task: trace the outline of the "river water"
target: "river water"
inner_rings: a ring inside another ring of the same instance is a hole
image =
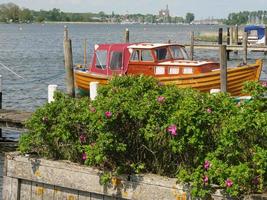
[[[47,101],[47,86],[50,84],[57,84],[60,90],[65,90],[64,81],[65,74],[64,70],[63,45],[63,39],[64,23],[60,24],[0,24],[0,75],[2,75],[3,85],[3,108],[10,109],[16,109],[33,111]],[[124,31],[127,27],[130,31],[130,42],[165,42],[169,41],[184,44],[189,43],[190,39],[189,32],[194,31],[196,35],[199,32],[216,32],[220,26],[202,25],[146,25],[94,24],[68,24],[69,30],[69,35],[72,40],[74,63],[83,63],[83,47],[84,39],[87,39],[89,59],[93,52],[93,45],[97,43],[119,43],[124,41]],[[218,51],[196,50],[195,52],[196,58],[203,59],[211,59],[218,60]],[[267,59],[262,53],[250,53],[248,56],[251,62],[257,58]],[[232,59],[229,64],[235,65],[241,62],[240,58],[242,54],[238,55],[231,55]],[[1,155],[5,148],[0,148],[0,182],[1,184],[2,159]],[[267,69],[265,64],[261,78],[267,81]],[[13,139],[17,139],[18,133],[8,135]],[[15,72],[11,74],[10,70]],[[1,191],[0,193],[0,200],[1,200]]]

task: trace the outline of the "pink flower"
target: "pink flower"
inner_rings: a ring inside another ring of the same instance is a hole
[[[259,183],[259,176],[257,176],[252,179],[252,183],[255,185],[258,185]]]
[[[158,82],[159,87],[160,86],[163,86],[165,84],[162,82]]]
[[[208,108],[207,111],[209,113],[213,112],[212,111],[211,108]]]
[[[205,160],[204,165],[204,169],[208,170],[211,166],[211,163],[207,160]]]
[[[96,112],[96,108],[94,107],[90,107],[90,111],[94,113]]]
[[[79,138],[81,143],[84,143],[86,140],[86,136],[83,134],[81,134]]]
[[[206,183],[208,183],[208,179],[209,180],[208,176],[205,175],[203,178],[203,182]]]
[[[112,112],[108,111],[106,111],[105,114],[106,118],[111,118],[112,114]]]
[[[225,182],[227,188],[228,187],[232,187],[233,183],[231,179],[228,178]]]
[[[267,81],[264,81],[260,84],[264,87],[267,87]]]
[[[169,126],[167,130],[168,130],[168,131],[172,136],[176,136],[177,135],[177,131],[176,133],[177,129],[176,125],[173,124]]]
[[[163,96],[158,96],[157,100],[159,103],[163,103],[165,101],[165,97]]]
[[[85,152],[83,152],[82,155],[82,160],[86,160],[87,158],[87,156]]]

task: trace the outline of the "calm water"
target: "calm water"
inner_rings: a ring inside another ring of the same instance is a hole
[[[0,66],[0,73],[3,77],[3,108],[14,108],[26,110],[33,110],[47,101],[47,88],[48,84],[57,84],[61,90],[65,90],[64,81],[63,46],[62,42],[63,36],[64,24],[44,24],[14,25],[0,24],[0,62],[11,69],[23,78],[19,78],[7,70]],[[166,42],[170,39],[172,42],[185,43],[189,43],[189,32],[193,30],[197,32],[217,31],[219,26],[173,25],[108,25],[86,24],[69,24],[70,39],[72,39],[74,59],[74,63],[83,63],[83,42],[86,37],[88,44],[88,52],[91,56],[94,43],[117,42],[123,42],[123,35],[125,28],[129,28],[130,32],[130,41],[135,42],[147,41],[156,42]],[[217,59],[219,53],[215,51],[202,51],[196,51],[196,57],[205,59],[209,58]],[[257,54],[249,55],[250,58],[256,58],[257,57],[266,58],[261,52]]]

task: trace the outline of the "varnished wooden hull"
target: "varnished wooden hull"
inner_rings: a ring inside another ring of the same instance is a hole
[[[180,75],[179,76],[159,77],[154,77],[164,84],[173,84],[179,87],[185,88],[186,87],[191,87],[199,90],[203,92],[210,92],[211,89],[220,89],[220,72],[218,69],[217,71],[209,72],[196,75],[188,75],[184,76]],[[249,81],[254,81],[259,80],[260,75],[262,67],[262,61],[258,59],[255,64],[240,67],[232,68],[228,69],[228,79],[227,88],[229,93],[234,96],[238,96],[242,95],[241,93],[243,86],[244,82]],[[89,90],[89,82],[98,82],[101,84],[107,84],[108,80],[109,80],[110,76],[104,76],[88,73],[90,72],[83,72],[79,70],[74,70],[75,78],[75,83],[77,88],[87,91]]]

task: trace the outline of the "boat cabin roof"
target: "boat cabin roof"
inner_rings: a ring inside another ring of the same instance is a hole
[[[257,33],[258,39],[262,39],[265,35],[265,27],[256,25],[249,25],[244,27],[244,31],[250,33],[252,31],[257,31]]]
[[[133,44],[128,46],[129,49],[152,49],[164,47],[171,46],[183,46],[181,45],[176,44],[162,43],[139,43],[137,44]]]

